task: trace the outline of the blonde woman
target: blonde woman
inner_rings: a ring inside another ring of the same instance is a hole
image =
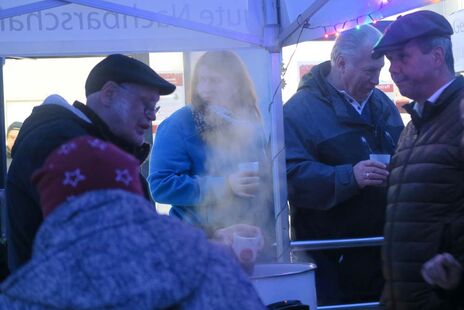
[[[272,225],[271,214],[269,171],[265,149],[265,141],[262,130],[261,117],[253,84],[243,63],[235,53],[228,51],[206,52],[198,61],[194,71],[191,85],[190,104],[180,109],[159,125],[150,162],[150,173],[148,178],[151,192],[155,201],[172,205],[171,214],[211,232],[238,223],[245,223],[259,226]]]

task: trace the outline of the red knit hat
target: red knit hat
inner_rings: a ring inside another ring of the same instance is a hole
[[[46,158],[44,165],[31,176],[31,182],[36,185],[39,195],[43,216],[45,217],[61,204],[72,197],[89,191],[105,189],[121,189],[144,196],[139,174],[139,161],[129,154],[112,144],[90,136],[82,136],[67,142],[56,149]]]

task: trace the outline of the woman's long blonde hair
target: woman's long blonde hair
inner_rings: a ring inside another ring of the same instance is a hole
[[[210,51],[202,55],[195,66],[191,83],[189,101],[196,110],[203,111],[207,103],[197,94],[198,74],[199,68],[208,68],[209,70],[213,70],[217,73],[228,78],[237,90],[236,102],[233,103],[233,106],[240,110],[250,113],[253,118],[260,119],[261,115],[257,103],[257,98],[254,86],[252,81],[244,64],[236,53],[229,51]]]

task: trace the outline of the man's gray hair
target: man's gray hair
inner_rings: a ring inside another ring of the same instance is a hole
[[[333,48],[331,54],[331,61],[333,65],[336,60],[340,55],[349,57],[350,59],[359,53],[360,48],[367,46],[373,47],[380,40],[382,33],[374,27],[370,25],[363,25],[358,28],[360,29],[354,28],[341,32],[336,40]]]
[[[445,62],[450,72],[455,73],[454,65],[454,61],[452,49],[452,43],[450,37],[436,36],[429,36],[425,37],[416,39],[417,46],[418,46],[422,53],[427,54],[435,47],[439,47],[443,49],[445,54]]]

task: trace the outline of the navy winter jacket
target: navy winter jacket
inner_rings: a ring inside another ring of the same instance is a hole
[[[403,125],[398,110],[387,96],[378,89],[374,89],[364,109],[370,109],[372,123],[366,122],[342,96],[327,82],[326,77],[330,70],[330,61],[314,67],[310,74],[306,75],[297,92],[284,106],[285,141],[289,199],[292,210],[294,227],[297,239],[320,239],[373,236],[382,234],[386,201],[386,188],[378,187],[367,187],[361,190],[356,183],[353,173],[353,166],[360,161],[369,159],[369,153],[393,153]]]

